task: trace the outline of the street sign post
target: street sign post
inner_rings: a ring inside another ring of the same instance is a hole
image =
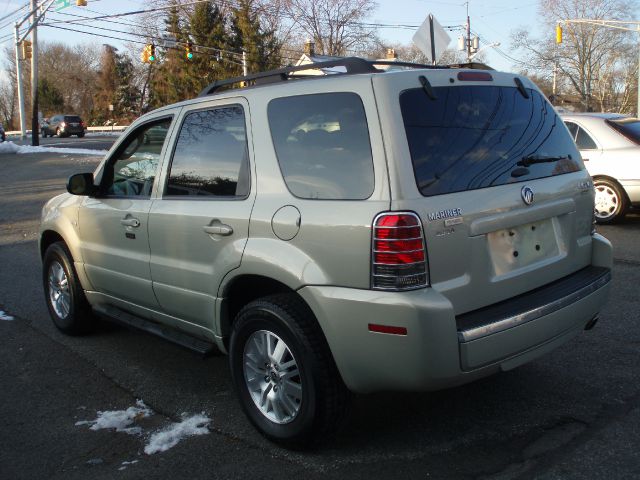
[[[451,40],[449,36],[432,14],[430,13],[413,36],[413,43],[429,58],[434,66],[437,60],[448,46]]]

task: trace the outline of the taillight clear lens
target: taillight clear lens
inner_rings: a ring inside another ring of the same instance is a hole
[[[426,248],[420,219],[417,215],[411,212],[380,213],[374,221],[372,245],[372,288],[386,290],[408,290],[425,287],[427,283]]]

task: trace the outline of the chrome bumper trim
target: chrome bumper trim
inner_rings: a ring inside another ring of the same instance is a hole
[[[494,334],[523,324],[552,313],[580,300],[605,286],[612,279],[610,270],[590,284],[585,286],[566,296],[549,303],[508,318],[502,319],[495,322],[458,332],[458,336],[459,342],[468,342]]]

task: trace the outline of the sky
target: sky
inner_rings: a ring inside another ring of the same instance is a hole
[[[523,0],[517,4],[508,0],[469,0],[468,8],[473,34],[480,36],[480,48],[500,41],[499,51],[492,47],[484,49],[486,63],[499,70],[517,70],[518,66],[504,54],[518,58],[510,49],[510,32],[519,27],[536,25],[538,1]],[[378,8],[368,21],[373,23],[398,26],[381,28],[379,32],[381,37],[391,43],[409,44],[418,26],[432,13],[443,27],[452,27],[446,30],[451,38],[450,47],[455,48],[467,15],[467,3],[458,0],[442,1],[412,0],[378,0]],[[73,6],[66,8],[60,13],[48,15],[48,20],[59,19],[72,19],[72,15],[93,16],[103,14],[111,14],[148,8],[148,3],[141,0],[88,0],[88,7],[76,7],[73,0]],[[66,32],[49,27],[38,27],[39,39],[69,43],[91,43],[99,45],[109,43],[119,48],[126,48],[123,43],[110,39],[76,33]],[[0,21],[0,45],[12,45],[12,38],[14,16]],[[20,7],[28,4],[28,0],[0,0],[0,19]],[[126,26],[95,22],[91,26],[123,30],[127,30]],[[106,35],[123,36],[120,34],[103,30],[98,32]],[[136,17],[131,16],[120,20],[126,22],[135,22]],[[538,33],[533,29],[533,34]]]

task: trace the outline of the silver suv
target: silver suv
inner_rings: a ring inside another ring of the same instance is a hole
[[[212,84],[198,98],[162,108],[141,117],[118,140],[95,173],[71,176],[67,193],[50,200],[43,209],[40,245],[47,304],[56,327],[70,335],[88,331],[96,314],[147,330],[199,351],[228,351],[233,382],[243,409],[258,430],[273,441],[296,446],[321,440],[334,431],[347,410],[350,392],[435,390],[461,384],[518,366],[552,350],[595,323],[609,289],[612,254],[610,242],[593,231],[594,187],[566,127],[533,83],[517,75],[478,68],[436,68],[402,63],[385,71],[364,60],[353,58],[263,73]],[[314,67],[341,73],[309,78],[294,73]],[[249,88],[220,90],[243,81]]]

